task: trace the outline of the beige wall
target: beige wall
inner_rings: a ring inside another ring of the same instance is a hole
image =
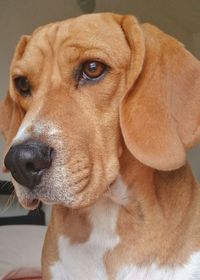
[[[29,34],[38,26],[50,22],[65,19],[71,17],[80,15],[81,11],[78,6],[75,0],[29,0],[1,0],[0,3],[0,100],[4,96],[8,86],[8,78],[9,66],[14,49],[17,42],[22,34]],[[151,0],[137,0],[133,1],[129,0],[96,0],[96,12],[110,11],[113,12],[133,14],[137,15],[140,21],[148,21],[155,24],[165,31],[176,37],[185,44],[188,49],[200,57],[200,33],[193,34],[187,30],[180,24],[179,24],[155,8]],[[199,164],[200,162],[200,148],[190,153],[190,159],[191,159],[196,173],[200,176]],[[3,142],[2,137],[0,137],[0,159],[1,161]],[[0,172],[0,177],[3,178],[3,176]]]
[[[193,33],[192,36],[193,47],[194,53],[200,60],[200,32],[196,33]]]

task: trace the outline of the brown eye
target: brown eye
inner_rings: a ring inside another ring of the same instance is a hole
[[[15,77],[14,82],[15,86],[18,92],[23,96],[27,96],[31,95],[31,85],[27,77],[23,76],[20,76],[16,78]]]
[[[86,79],[87,80],[94,80],[100,78],[105,72],[108,66],[103,63],[98,61],[88,61],[84,63],[82,67],[82,78]]]

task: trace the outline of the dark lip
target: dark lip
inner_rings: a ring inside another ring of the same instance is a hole
[[[34,209],[38,208],[40,201],[37,199],[27,199],[25,200],[24,200],[20,203],[24,206],[23,207],[29,210],[36,210]]]

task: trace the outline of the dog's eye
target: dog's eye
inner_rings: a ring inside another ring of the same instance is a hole
[[[107,65],[104,64],[104,63],[97,61],[86,61],[82,66],[82,78],[86,80],[95,80],[99,78],[104,74],[107,69]]]
[[[15,86],[17,90],[21,95],[25,97],[26,96],[32,95],[31,94],[31,85],[27,77],[23,76],[20,76],[16,78],[15,77],[14,82]]]

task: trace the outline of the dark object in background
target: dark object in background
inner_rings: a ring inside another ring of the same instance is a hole
[[[95,0],[77,0],[79,6],[81,10],[85,13],[90,13],[94,12],[95,6],[96,5]]]
[[[11,195],[13,193],[14,189],[14,188],[11,182],[9,181],[1,181],[0,179],[0,195]]]
[[[29,211],[27,215],[19,216],[4,217],[0,217],[0,226],[5,225],[45,225],[45,214],[41,207],[42,207],[42,204],[40,204],[38,208],[32,211]],[[14,188],[11,182],[7,181],[0,181],[0,195],[10,195],[13,193],[14,189]]]

